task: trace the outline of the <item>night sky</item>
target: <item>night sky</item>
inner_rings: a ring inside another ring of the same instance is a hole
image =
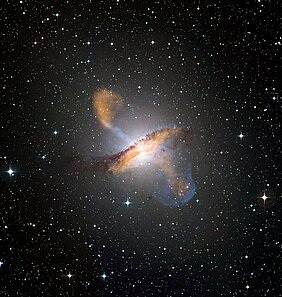
[[[281,60],[282,32],[279,0],[231,1],[83,1],[1,1],[1,32],[0,171],[1,198],[0,213],[0,296],[218,296],[282,296],[281,167]],[[180,127],[190,132],[184,147],[190,158],[179,161],[183,167],[191,170],[197,192],[189,202],[176,208],[164,205],[156,193],[165,195],[157,174],[153,174],[149,165],[116,175],[101,171],[81,171],[80,158],[86,166],[96,158],[118,153],[130,145],[100,125],[92,106],[92,93],[103,87],[122,96],[124,104],[113,120],[134,142],[163,127]]]

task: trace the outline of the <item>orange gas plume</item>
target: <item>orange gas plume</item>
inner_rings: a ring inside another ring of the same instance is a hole
[[[110,169],[113,173],[117,173],[122,172],[126,170],[131,167],[132,162],[134,159],[142,154],[148,155],[152,155],[158,147],[161,144],[170,137],[174,136],[180,132],[182,128],[165,128],[147,135],[146,137],[140,140],[126,150],[121,158],[119,158],[117,162],[112,165]]]
[[[160,162],[160,166],[166,175],[168,179],[168,181],[170,185],[171,190],[179,197],[185,196],[189,189],[189,187],[188,183],[184,177],[180,176],[178,176],[176,172],[174,167],[172,157],[168,154],[164,154],[166,155],[163,155]]]
[[[121,108],[123,104],[123,97],[118,94],[110,90],[106,89],[99,89],[93,93],[92,100],[92,105],[97,115],[98,119],[103,126],[107,128],[111,128],[113,119],[117,110]]]

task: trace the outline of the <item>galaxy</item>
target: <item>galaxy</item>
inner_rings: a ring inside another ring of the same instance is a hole
[[[195,185],[191,176],[191,172],[188,172],[189,178],[189,182],[182,176],[177,173],[175,163],[169,151],[172,147],[169,140],[179,135],[182,129],[174,127],[175,128],[163,128],[147,135],[143,138],[137,141],[128,148],[115,154],[96,161],[92,162],[91,166],[93,169],[102,163],[107,164],[107,170],[116,174],[123,172],[135,167],[141,167],[146,160],[147,166],[151,166],[151,163],[156,163],[167,178],[167,186],[170,190],[170,195],[168,192],[164,194],[166,203],[172,206],[176,206],[185,203],[191,199],[195,192]],[[99,121],[104,127],[109,129],[120,138],[126,141],[130,138],[119,128],[114,126],[112,122],[116,110],[121,106],[123,101],[121,96],[110,90],[103,89],[95,92],[93,95],[93,107],[97,115]],[[175,139],[173,143],[184,141],[183,135],[182,138]],[[154,173],[155,179],[158,177],[159,173]],[[157,179],[153,182],[158,185]],[[188,162],[186,167],[191,167]],[[175,143],[174,148],[178,147]]]
[[[281,168],[281,58],[282,32],[279,0],[241,1],[129,1],[121,0],[76,2],[70,1],[4,1],[1,5],[1,111],[0,181],[1,185],[0,230],[0,296],[74,296],[165,296],[170,297],[251,296],[282,297]]]

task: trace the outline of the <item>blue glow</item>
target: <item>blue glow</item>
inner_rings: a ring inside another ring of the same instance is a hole
[[[192,177],[192,168],[190,164],[186,170],[186,179],[188,183],[189,187],[188,191],[187,191],[186,195],[185,195],[181,197],[176,197],[175,193],[171,190],[169,183],[165,177],[163,176],[160,177],[160,183],[158,183],[157,187],[161,189],[157,190],[159,191],[155,191],[156,197],[157,200],[162,204],[167,206],[176,207],[186,204],[194,197],[196,190],[195,182],[194,181]]]
[[[122,140],[128,143],[132,142],[131,141],[131,140],[120,128],[116,127],[110,127],[111,131]]]

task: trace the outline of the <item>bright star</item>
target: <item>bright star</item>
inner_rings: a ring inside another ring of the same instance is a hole
[[[0,261],[0,269],[1,267],[4,263],[5,262]]]
[[[10,167],[8,171],[6,171],[11,177],[15,171],[12,169]]]
[[[73,276],[70,272],[69,272],[67,276],[69,279]]]
[[[58,131],[56,130],[52,133],[55,135],[59,134],[58,133]]]
[[[242,131],[239,136],[240,140],[241,139],[245,136],[242,134]]]
[[[264,193],[262,197],[261,197],[264,201],[268,198],[265,193]]]
[[[128,207],[131,203],[132,205],[132,202],[128,199],[127,198],[126,202],[123,203]]]
[[[104,272],[101,276],[103,279],[104,280],[105,280],[107,276]]]
[[[266,195],[264,190],[264,192],[264,193],[262,197],[259,198],[263,199],[265,205],[266,199],[271,198],[267,196]]]

